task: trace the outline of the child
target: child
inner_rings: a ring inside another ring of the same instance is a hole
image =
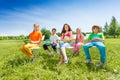
[[[84,50],[86,55],[86,64],[88,64],[91,60],[90,53],[89,52],[89,48],[93,46],[95,46],[99,49],[100,53],[100,64],[97,66],[102,67],[103,66],[106,59],[106,51],[104,43],[103,45],[104,38],[103,34],[100,34],[99,31],[100,30],[99,26],[95,25],[92,27],[92,33],[89,35],[88,40],[88,44],[87,42],[84,46]]]
[[[77,34],[76,35],[76,39],[75,43],[72,44],[74,53],[78,53],[81,46],[82,45],[84,44],[84,36],[81,32],[80,28],[77,28],[76,30]]]
[[[60,50],[60,54],[61,54],[59,63],[57,64],[59,64],[63,63],[64,60],[64,64],[65,63],[68,63],[68,59],[66,53],[65,48],[70,47],[70,42],[72,39],[72,31],[69,25],[68,24],[64,24],[61,34],[62,35],[61,38],[61,42],[59,42]]]
[[[51,52],[48,47],[49,46],[51,45],[54,51],[57,52],[56,49],[56,48],[58,41],[58,36],[56,34],[56,29],[54,27],[52,30],[52,35],[50,36],[50,40],[46,40],[49,41],[47,43],[43,45],[44,50],[48,50],[50,53],[51,56]]]
[[[29,36],[30,42],[23,44],[20,48],[20,50],[24,53],[33,61],[35,60],[35,56],[33,54],[31,50],[31,48],[38,47],[39,47],[40,41],[42,37],[42,34],[39,30],[39,24],[34,24],[34,28],[33,32],[31,32]]]

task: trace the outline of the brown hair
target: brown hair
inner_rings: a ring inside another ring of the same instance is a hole
[[[72,31],[71,27],[67,24],[65,24],[64,23],[63,28],[61,34],[66,32],[65,27],[65,25],[69,26],[68,27],[68,31]]]
[[[97,28],[99,33],[100,31],[100,27],[97,25],[93,25],[92,27],[92,31],[93,33],[93,29]]]

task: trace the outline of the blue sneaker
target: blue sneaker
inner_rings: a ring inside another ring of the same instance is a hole
[[[91,60],[90,59],[86,59],[85,63],[88,64],[89,64]]]

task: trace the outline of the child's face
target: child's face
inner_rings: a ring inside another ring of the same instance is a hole
[[[67,32],[69,29],[67,25],[64,26],[66,27],[64,27]]]
[[[52,31],[53,36],[56,32],[56,30],[52,30]]]
[[[99,32],[98,28],[94,28],[93,31],[94,33],[98,33]]]
[[[78,27],[76,30],[77,33],[81,33],[81,31]]]
[[[37,24],[34,25],[34,30],[37,31],[39,31],[39,25]]]

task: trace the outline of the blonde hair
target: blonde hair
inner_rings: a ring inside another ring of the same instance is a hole
[[[79,31],[81,34],[81,28],[76,28],[76,31],[80,30]]]

